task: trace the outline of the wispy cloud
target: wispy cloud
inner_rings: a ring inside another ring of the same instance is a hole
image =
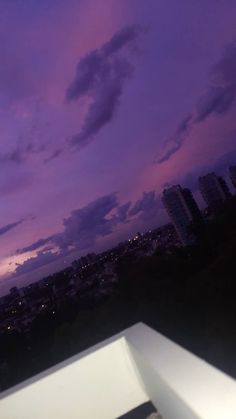
[[[154,162],[160,164],[166,161],[181,148],[192,128],[193,120],[193,116],[189,115],[182,121],[173,137],[168,141],[167,142],[163,149],[161,153],[159,153]]]
[[[10,223],[0,228],[0,236],[1,236],[5,234],[13,229],[14,229],[25,221],[26,220],[22,219],[15,222],[11,223]]]
[[[49,236],[49,237],[42,239],[40,239],[35,242],[34,242],[28,246],[25,247],[21,249],[17,250],[16,254],[22,254],[27,253],[32,251],[37,250],[42,247],[49,242],[53,240],[53,236]]]
[[[190,133],[194,127],[203,122],[213,115],[222,116],[229,112],[235,104],[236,98],[236,80],[235,76],[236,72],[236,44],[232,43],[226,47],[221,58],[212,68],[210,74],[210,81],[206,93],[200,98],[192,115],[185,118],[173,136],[173,137],[168,140],[162,152],[159,153],[154,162],[160,164],[170,159],[182,146]]]

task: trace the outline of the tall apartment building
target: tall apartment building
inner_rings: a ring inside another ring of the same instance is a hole
[[[179,238],[184,246],[191,245],[195,243],[195,238],[193,232],[191,232],[191,224],[199,223],[202,218],[201,212],[190,190],[186,188],[183,188],[179,185],[176,185],[164,190],[162,200],[171,220],[174,225],[179,237]]]
[[[213,172],[199,178],[199,188],[203,198],[210,209],[215,209],[220,204],[221,204],[227,199],[231,196],[229,189],[225,181],[222,177],[217,176],[217,175]]]

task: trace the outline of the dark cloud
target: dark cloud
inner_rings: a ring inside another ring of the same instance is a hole
[[[68,218],[63,221],[64,228],[63,232],[49,237],[41,239],[24,248],[17,251],[17,254],[22,254],[30,251],[37,250],[47,244],[51,244],[51,250],[45,249],[41,250],[34,256],[28,259],[22,264],[17,265],[14,275],[18,275],[26,273],[67,256],[73,251],[81,251],[90,248],[95,245],[97,238],[106,236],[111,234],[118,222],[118,219],[114,216],[108,217],[111,211],[119,207],[117,200],[116,194],[113,193],[99,198],[82,208],[73,211]]]
[[[76,75],[74,81],[71,83],[66,92],[66,99],[68,102],[73,101],[78,99],[84,95],[89,93],[95,86],[97,77],[101,71],[102,63],[103,59],[101,54],[98,50],[94,50],[81,59],[78,64],[76,70]]]
[[[197,111],[196,122],[200,122],[205,120],[209,116],[213,114],[223,114],[230,110],[236,98],[236,81],[235,77],[236,71],[236,44],[233,43],[227,46],[221,58],[217,64],[213,66],[212,70],[210,74],[211,78],[211,82],[207,92],[201,99],[198,104]]]
[[[148,192],[144,192],[141,198],[136,201],[131,208],[128,215],[131,220],[131,229],[138,231],[146,231],[144,230],[155,228],[162,223],[166,222],[166,215],[163,211],[163,205],[159,195],[154,191],[150,191]]]
[[[63,221],[64,229],[62,232],[48,237],[40,239],[30,245],[18,250],[16,254],[21,254],[40,249],[47,244],[51,244],[55,248],[59,249],[59,253],[69,249],[80,250],[94,245],[98,237],[108,235],[112,233],[113,229],[118,222],[118,217],[114,216],[107,218],[108,214],[114,209],[119,208],[119,203],[118,205],[116,194],[112,194],[101,197],[82,208],[74,210],[70,215],[70,216]]]
[[[104,73],[104,68],[108,69],[113,63],[108,60],[122,49],[137,38],[141,30],[141,28],[136,25],[122,29],[122,30],[117,33],[106,43],[98,50],[93,50],[82,58],[79,62],[76,69],[76,75],[74,80],[68,88],[66,92],[66,99],[68,102],[76,100],[89,93],[100,84],[101,73]]]
[[[93,101],[90,106],[88,113],[85,119],[79,134],[72,137],[71,143],[81,148],[88,144],[95,134],[99,132],[101,128],[112,120],[118,107],[120,97],[122,94],[124,80],[130,76],[132,72],[130,65],[125,61],[117,61],[114,67],[110,72],[108,69],[107,76],[105,69],[103,76],[101,74],[101,83],[94,93]]]
[[[166,149],[156,158],[155,163],[162,163],[166,161],[181,148],[191,129],[197,124],[203,122],[212,115],[216,115],[220,116],[225,114],[231,110],[236,100],[236,44],[234,43],[227,46],[221,58],[218,63],[214,65],[210,73],[210,82],[207,91],[200,99],[196,107],[195,116],[186,118],[186,124],[182,123],[173,137],[167,143]]]
[[[113,193],[99,198],[82,208],[72,211],[69,217],[63,220],[64,228],[62,232],[49,237],[40,239],[28,246],[18,250],[16,254],[23,254],[35,250],[39,250],[36,256],[30,258],[16,268],[15,275],[21,274],[40,267],[45,264],[58,260],[66,256],[75,251],[88,251],[94,248],[98,239],[112,234],[119,225],[132,221],[132,219],[143,221],[148,220],[156,220],[160,206],[160,199],[153,190],[149,192],[145,192],[141,198],[131,206],[130,202],[120,205],[117,199],[117,195]],[[47,243],[50,247],[43,248]]]
[[[176,132],[179,136],[183,134],[183,135],[187,135],[185,134],[188,133],[191,123],[191,122],[193,118],[193,117],[191,114],[189,115],[185,118],[183,120],[180,124],[179,127],[178,127]]]
[[[154,214],[156,215],[158,210],[160,206],[160,200],[155,191],[152,191],[148,192],[144,192],[142,197],[138,200],[136,202],[132,207],[130,210],[128,215],[131,217],[138,215],[138,214],[145,217],[149,217],[153,215]]]
[[[127,203],[122,205],[118,207],[117,206],[116,216],[117,222],[124,223],[128,222],[128,211],[131,205],[131,202],[129,202]]]
[[[24,221],[23,219],[12,223],[10,223],[0,228],[0,236],[4,235],[5,234],[9,231],[15,228],[19,225],[23,223]]]
[[[138,25],[134,25],[122,29],[122,30],[116,33],[102,48],[102,53],[107,57],[111,56],[111,55],[116,53],[122,48],[136,39],[142,30],[142,28]]]
[[[95,134],[99,132],[102,127],[112,120],[118,107],[120,98],[123,92],[124,84],[127,79],[132,76],[133,68],[125,56],[126,49],[131,46],[137,38],[141,29],[137,26],[131,26],[122,30],[114,35],[109,42],[105,44],[99,49],[91,52],[81,59],[77,66],[75,79],[68,88],[66,94],[66,98],[67,102],[75,101],[84,96],[90,97],[91,102],[88,111],[80,132],[71,139],[71,143],[78,146],[80,148],[88,144]]]
[[[61,149],[58,149],[53,152],[49,157],[44,160],[44,163],[48,163],[60,156],[63,152],[63,151],[62,147]]]
[[[64,229],[63,233],[55,236],[54,243],[62,249],[68,248],[69,246],[73,246],[77,251],[94,245],[98,237],[102,237],[111,234],[116,224],[116,220],[112,217],[108,217],[109,213],[119,206],[118,205],[116,194],[112,194],[101,197],[82,208],[72,211],[71,215],[63,221]]]
[[[21,254],[40,249],[48,244],[61,252],[72,250],[81,250],[93,247],[99,237],[103,237],[111,234],[118,224],[125,223],[131,220],[133,216],[144,214],[150,216],[153,210],[156,212],[159,206],[159,197],[152,191],[150,192],[144,192],[143,197],[135,202],[131,208],[131,202],[120,205],[117,199],[117,195],[114,193],[101,197],[82,208],[72,211],[69,217],[63,220],[63,224],[64,228],[62,232],[45,238],[42,238],[23,248],[18,250],[16,254]]]
[[[40,251],[42,252],[38,252],[36,256],[28,259],[23,263],[21,264],[16,264],[16,268],[15,271],[14,276],[28,273],[32,271],[48,264],[56,261],[63,257],[62,253],[56,253],[49,251]]]
[[[229,111],[233,104],[235,99],[236,93],[235,86],[219,87],[212,87],[209,91],[207,95],[199,102],[197,114],[195,121],[197,123],[204,121],[209,116],[213,114],[224,114]]]

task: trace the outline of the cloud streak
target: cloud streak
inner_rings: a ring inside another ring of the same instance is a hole
[[[163,149],[162,151],[155,160],[154,163],[156,163],[160,164],[170,159],[170,157],[174,154],[181,148],[192,128],[193,122],[193,116],[189,115],[182,121],[171,140],[168,141],[166,145]]]
[[[169,160],[182,146],[195,126],[205,121],[210,117],[214,115],[218,116],[222,116],[229,112],[235,104],[236,98],[236,80],[235,76],[236,72],[236,43],[232,43],[226,47],[221,58],[212,68],[210,75],[210,82],[207,91],[198,101],[194,114],[187,117],[183,121],[172,138],[167,142],[166,146],[160,154],[159,154],[154,162],[160,164]]]
[[[21,220],[11,223],[8,224],[0,228],[0,236],[4,235],[13,229],[14,229],[25,221],[26,220]]]

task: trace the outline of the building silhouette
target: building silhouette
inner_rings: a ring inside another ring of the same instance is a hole
[[[202,215],[194,198],[190,190],[186,188],[183,188],[179,185],[176,185],[164,190],[162,200],[171,220],[174,225],[179,237],[180,241],[184,246],[191,245],[195,243],[195,237],[191,227],[194,225],[199,223],[202,219]]]
[[[233,185],[236,189],[236,165],[232,166],[229,169],[230,177]]]
[[[209,209],[214,210],[218,208],[223,202],[230,198],[231,194],[227,184],[223,178],[218,176],[213,172],[199,178],[199,188],[203,198],[207,205]]]

